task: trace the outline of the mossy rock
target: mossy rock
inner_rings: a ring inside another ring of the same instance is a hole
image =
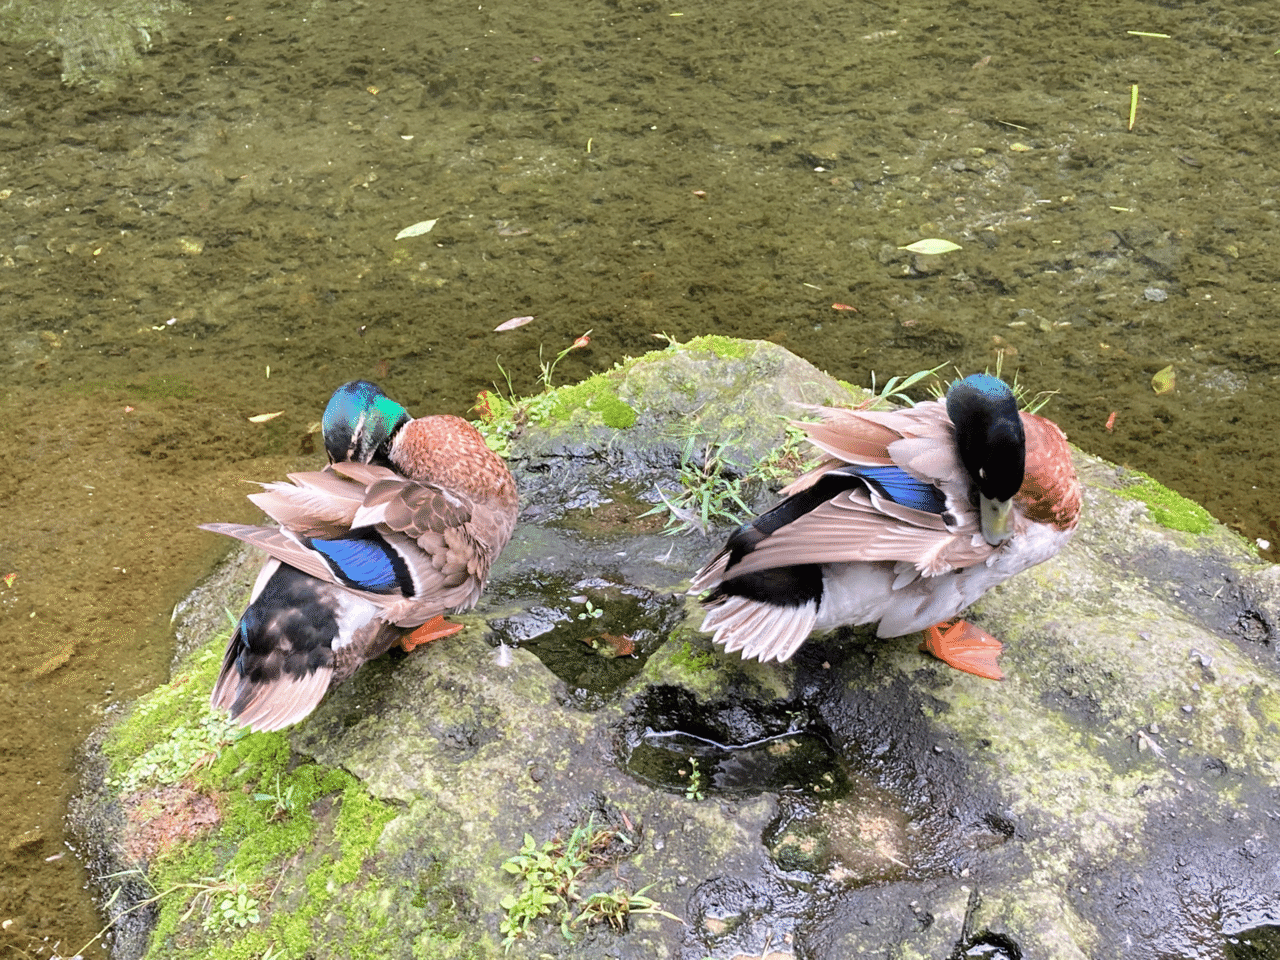
[[[619,475],[654,485],[691,430],[751,461],[774,447],[799,403],[849,402],[848,389],[772,344],[707,339],[642,357],[542,401],[555,417],[511,427],[507,436],[525,504],[521,522],[464,634],[368,665],[293,731],[231,739],[205,712],[219,641],[196,642],[171,682],[107,725],[76,820],[99,856],[93,872],[125,887],[115,911],[173,889],[124,919],[117,957],[381,957],[392,942],[408,957],[503,957],[503,923],[518,886],[502,865],[531,838],[541,845],[589,823],[631,832],[624,852],[581,874],[579,896],[644,894],[686,922],[637,913],[619,926],[546,916],[510,945],[511,957],[617,958],[758,955],[781,948],[812,957],[1004,955],[1063,957],[1227,956],[1226,937],[1245,934],[1250,919],[1280,916],[1280,848],[1269,840],[1280,756],[1280,576],[1224,526],[1165,525],[1163,493],[1132,499],[1132,475],[1080,453],[1075,460],[1087,493],[1081,529],[1061,555],[986,595],[971,616],[1006,642],[1003,684],[947,670],[917,651],[915,638],[879,641],[859,630],[811,638],[788,664],[745,663],[714,648],[698,630],[700,608],[684,595],[690,575],[725,535],[669,537],[628,515],[643,504],[609,495]],[[770,756],[780,723],[785,734],[821,735],[840,765],[841,795],[803,786],[752,795],[750,761]],[[623,760],[653,745],[687,750],[698,779],[657,781],[627,774]],[[574,632],[555,656],[590,658],[590,671],[626,669],[607,693],[585,698],[539,650]],[[633,635],[637,662],[602,661],[582,642],[583,596],[606,611],[598,629]],[[242,602],[244,574],[228,577],[184,618],[206,639],[223,607]],[[131,844],[123,809],[169,825],[171,846]],[[684,712],[656,730],[644,708],[660,697]],[[216,920],[226,895],[242,886],[256,903],[256,919],[234,902]],[[518,648],[493,659],[500,638]]]
[[[747,467],[762,459],[784,440],[786,419],[801,416],[803,404],[849,405],[864,396],[774,343],[707,336],[629,360],[578,385],[559,388],[547,396],[504,406],[500,415],[507,417],[534,410],[534,421],[510,440],[509,456],[516,461],[537,462],[550,457],[600,455],[631,465],[669,466],[676,462],[690,437],[721,446],[728,460]],[[710,393],[718,398],[712,405],[705,402]]]

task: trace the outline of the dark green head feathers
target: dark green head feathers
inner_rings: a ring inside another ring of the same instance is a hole
[[[330,462],[356,462],[389,465],[390,445],[397,431],[411,419],[406,409],[387,396],[378,386],[368,381],[356,380],[343,384],[332,395],[323,414],[322,424],[325,446]]]
[[[1009,538],[1012,532],[1008,525],[1010,502],[1024,481],[1026,445],[1024,428],[1015,397],[1009,387],[1001,380],[988,374],[974,374],[952,384],[946,396],[947,413],[955,427],[957,448],[963,464],[979,493],[983,534],[993,546]]]

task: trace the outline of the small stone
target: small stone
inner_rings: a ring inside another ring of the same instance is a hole
[[[14,852],[39,843],[43,838],[43,830],[39,826],[19,834],[11,838],[8,843],[8,847],[9,851]]]
[[[1167,292],[1160,288],[1152,286],[1145,289],[1143,293],[1144,297],[1149,301],[1156,302],[1163,302],[1167,300],[1168,296]]]

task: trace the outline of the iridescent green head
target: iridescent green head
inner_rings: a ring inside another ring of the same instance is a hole
[[[988,543],[996,546],[1011,537],[1011,501],[1023,483],[1025,467],[1025,433],[1015,397],[1005,382],[987,374],[975,374],[953,383],[946,397],[947,412],[955,427],[958,452],[965,468],[979,494],[980,515],[983,534]]]
[[[391,442],[399,429],[411,419],[406,409],[391,399],[376,385],[368,381],[356,380],[344,384],[337,389],[328,402],[322,420],[324,442],[330,462],[389,463]]]

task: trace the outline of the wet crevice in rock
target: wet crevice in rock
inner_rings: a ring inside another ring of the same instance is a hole
[[[803,705],[736,698],[701,704],[692,693],[679,687],[663,685],[649,687],[632,700],[631,712],[617,736],[618,761],[625,772],[652,787],[698,799],[713,796],[735,798],[756,796],[762,793],[797,793],[834,800],[848,793],[849,779],[839,758],[830,745],[830,734]]]

